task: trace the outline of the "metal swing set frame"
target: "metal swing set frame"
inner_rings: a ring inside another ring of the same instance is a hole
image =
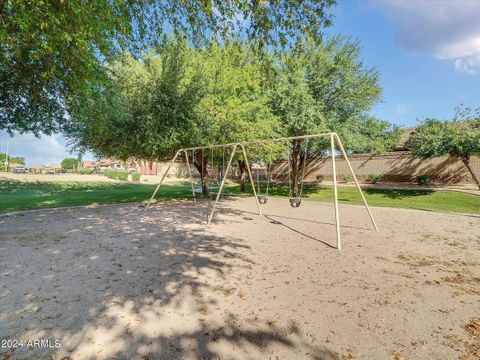
[[[186,148],[179,149],[171,160],[166,170],[144,209],[148,209],[174,163],[181,154],[185,154],[186,163],[192,191],[193,200],[196,205],[196,199],[194,182],[188,154],[189,151],[193,151],[209,149],[222,148],[232,148],[226,169],[223,173],[221,184],[217,192],[213,207],[207,218],[207,226],[211,223],[218,203],[227,178],[228,171],[231,168],[233,159],[238,149],[240,149],[244,157],[248,174],[258,211],[258,215],[262,215],[261,209],[250,167],[245,146],[251,145],[291,141],[320,138],[330,138],[330,146],[332,162],[333,189],[334,197],[335,221],[336,231],[337,249],[341,250],[341,239],[338,200],[338,195],[336,169],[335,157],[336,153],[335,141],[338,145],[338,147],[346,162],[372,224],[375,231],[379,231],[366,200],[357,178],[352,167],[339,136],[333,132],[310,135],[287,137],[241,142]]]

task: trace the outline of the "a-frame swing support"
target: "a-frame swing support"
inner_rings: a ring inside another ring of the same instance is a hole
[[[339,136],[334,132],[328,133],[271,139],[237,143],[232,143],[208,146],[179,149],[169,164],[154,192],[144,209],[147,210],[165,179],[176,159],[183,153],[186,159],[187,167],[191,184],[193,199],[196,205],[196,199],[193,178],[188,155],[188,151],[207,149],[232,147],[232,151],[226,168],[223,175],[220,187],[219,187],[213,207],[207,219],[207,224],[211,223],[218,203],[226,181],[228,172],[232,164],[233,159],[238,148],[240,148],[244,157],[248,174],[251,184],[259,215],[262,215],[259,201],[256,193],[255,186],[248,160],[247,153],[245,149],[245,145],[250,145],[273,142],[281,142],[306,139],[326,137],[330,139],[330,148],[332,160],[333,192],[334,198],[335,220],[337,243],[337,249],[341,249],[340,220],[338,202],[338,189],[336,175],[336,151],[335,143],[337,143],[340,151],[345,160],[373,226],[376,231],[379,231],[366,200],[357,178],[352,167]]]

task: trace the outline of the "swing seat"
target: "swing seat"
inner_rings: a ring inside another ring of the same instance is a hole
[[[257,197],[260,204],[266,204],[268,200],[268,196],[264,195],[258,195]]]
[[[301,198],[299,197],[294,197],[289,199],[290,203],[290,206],[296,208],[300,207],[301,203]]]

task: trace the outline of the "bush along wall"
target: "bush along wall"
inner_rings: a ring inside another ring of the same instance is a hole
[[[132,172],[131,175],[132,182],[133,181],[137,182],[140,181],[141,174],[138,172]]]
[[[94,169],[92,168],[79,168],[78,170],[78,174],[92,174],[94,171]]]
[[[128,180],[128,172],[127,170],[107,169],[102,173],[109,178],[113,179],[124,180]]]

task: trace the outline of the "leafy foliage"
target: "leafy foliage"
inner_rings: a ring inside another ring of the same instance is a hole
[[[127,170],[123,170],[111,168],[107,168],[103,173],[106,177],[113,179],[123,180],[127,180],[128,178],[128,172]]]
[[[194,136],[189,138],[189,145],[225,143],[272,137],[279,132],[278,120],[272,113],[268,105],[268,95],[264,87],[264,76],[261,59],[258,54],[239,42],[228,42],[222,46],[215,44],[198,52],[199,69],[203,76],[205,91],[195,110],[196,114],[195,124],[192,128]]]
[[[381,179],[381,174],[377,173],[372,173],[368,175],[368,178],[370,182],[374,184],[378,183]]]
[[[141,175],[139,172],[132,172],[131,175],[131,179],[136,182],[140,181]]]
[[[343,181],[346,183],[350,183],[353,179],[354,178],[350,175],[344,175],[343,177]]]
[[[381,89],[379,83],[379,74],[375,69],[365,66],[360,58],[360,45],[340,36],[326,37],[317,42],[309,38],[303,42],[298,42],[292,51],[284,53],[279,60],[279,65],[276,70],[276,78],[271,87],[271,106],[275,115],[279,118],[284,137],[329,132],[337,132],[349,150],[355,152],[373,151],[382,152],[394,146],[400,135],[397,129],[387,123],[366,115],[374,103],[380,99]],[[305,152],[304,147],[299,141],[293,141],[290,150],[290,177],[292,196],[299,196],[298,183],[303,175],[303,168],[306,161],[306,154],[311,152],[322,153],[331,146],[326,138],[318,140],[309,140],[309,150]]]
[[[77,141],[77,146],[91,149],[104,156],[115,156],[121,159],[125,159],[131,156],[149,160],[173,155],[173,151],[187,139],[190,140],[189,133],[194,113],[194,106],[199,102],[203,86],[201,75],[194,67],[193,51],[183,41],[177,42],[170,41],[163,45],[158,55],[147,53],[141,61],[128,54],[112,66],[112,76],[104,87],[92,87],[88,96],[71,97],[72,118],[77,126],[69,129],[69,136]]]
[[[94,170],[93,168],[79,168],[78,170],[78,174],[86,175],[87,174],[91,174],[95,171]]]
[[[15,163],[23,165],[25,165],[25,159],[24,157],[14,156],[10,156],[9,154],[8,159],[9,163]],[[4,164],[6,157],[6,153],[0,152],[0,168],[2,168]]]
[[[410,136],[406,144],[410,148],[413,153],[422,157],[433,157],[447,155],[460,158],[471,174],[480,189],[480,179],[477,173],[475,172],[470,163],[470,157],[474,154],[480,154],[480,117],[461,120],[447,121],[443,121],[435,119],[427,119],[419,126],[415,130]]]
[[[12,133],[17,132],[50,133],[61,129],[68,121],[69,108],[66,103],[68,97],[88,90],[92,84],[102,86],[108,75],[108,69],[105,64],[110,63],[121,51],[128,50],[137,55],[149,46],[158,47],[164,40],[165,32],[172,31],[185,37],[197,45],[206,43],[211,38],[228,38],[234,35],[251,40],[260,47],[266,45],[281,46],[286,44],[287,39],[301,37],[307,34],[318,37],[323,27],[330,25],[331,19],[327,12],[335,0],[301,0],[293,2],[288,0],[266,1],[241,0],[237,1],[181,1],[147,0],[133,1],[115,0],[71,1],[61,0],[53,1],[31,0],[24,1],[6,0],[0,6],[0,128]]]
[[[407,146],[417,155],[424,157],[440,156],[449,154],[455,156],[461,157],[463,155],[480,153],[480,118],[476,119],[472,119],[456,121],[443,121],[435,119],[427,119],[419,126],[415,130],[411,135],[407,142]]]
[[[341,132],[345,124],[368,111],[373,104],[378,101],[381,93],[379,82],[379,76],[376,70],[365,66],[360,59],[360,44],[338,36],[317,41],[310,39],[297,45],[291,52],[284,53],[280,60],[280,64],[272,94],[272,107],[280,119],[286,135],[291,136],[330,131]]]
[[[66,170],[73,170],[77,169],[78,165],[78,159],[74,158],[66,158],[61,161],[61,167]]]
[[[349,152],[354,153],[369,153],[367,152],[382,153],[392,151],[399,142],[401,134],[401,128],[386,121],[381,120],[369,115],[362,115],[351,118],[344,126],[337,130]]]
[[[221,46],[214,43],[202,49],[193,49],[184,41],[171,39],[165,43],[157,54],[150,52],[139,61],[127,54],[122,61],[114,64],[108,86],[91,88],[89,97],[81,96],[72,98],[72,118],[77,125],[69,130],[70,137],[80,147],[91,149],[100,155],[117,157],[121,159],[132,157],[151,160],[173,156],[175,150],[183,147],[242,141],[258,138],[273,137],[279,130],[277,118],[272,114],[268,104],[268,95],[263,86],[263,73],[258,53],[241,43],[228,41]],[[217,151],[213,154],[196,152],[194,164],[204,179],[207,175],[206,168],[212,157],[218,158],[225,155]],[[205,192],[208,183],[205,179]]]
[[[430,177],[427,175],[419,175],[421,176],[417,176],[417,183],[420,185],[429,185],[430,183]]]
[[[85,102],[84,98],[77,98],[73,115],[78,124],[82,125],[79,139],[84,141],[79,144],[100,151],[102,155],[124,158],[132,156],[144,159],[154,159],[172,156],[176,148],[228,142],[243,141],[258,137],[269,137],[278,131],[278,125],[268,106],[268,98],[262,86],[262,71],[256,52],[237,42],[227,42],[222,46],[215,43],[201,49],[190,48],[185,41],[169,39],[157,53],[149,52],[139,61],[128,54],[111,68],[113,75],[107,87],[92,89],[92,97]],[[72,136],[79,135],[73,131]]]

